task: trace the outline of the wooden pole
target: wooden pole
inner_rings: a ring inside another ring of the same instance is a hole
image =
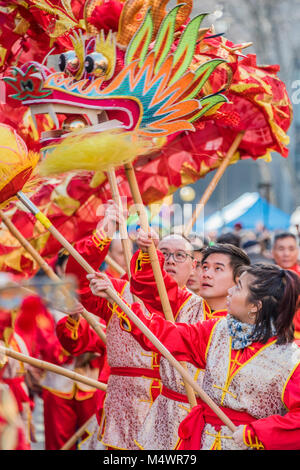
[[[50,232],[62,245],[77,262],[85,269],[87,273],[92,274],[95,272],[93,268],[89,264],[81,255],[63,236],[52,224],[50,220],[40,212],[38,208],[29,200],[25,194],[19,191],[17,194],[19,198],[22,202],[35,216]],[[120,307],[123,310],[124,305],[128,309],[127,305],[120,298],[112,289],[109,289],[109,294]],[[178,363],[180,366],[180,370],[185,372],[187,375],[187,371]],[[194,406],[192,402],[190,406]],[[195,401],[196,404],[196,398]]]
[[[173,313],[170,304],[165,285],[162,274],[161,269],[158,258],[156,249],[153,241],[148,250],[154,276],[157,286],[162,305],[162,308],[166,319],[170,321],[174,321]],[[124,165],[127,178],[130,188],[133,199],[139,216],[141,227],[146,234],[149,230],[149,226],[147,213],[145,209],[137,181],[134,169],[131,163],[128,163]]]
[[[121,221],[119,225],[119,229],[122,243],[128,277],[130,280],[130,267],[131,255],[130,242],[128,236],[126,224],[125,220],[121,217]],[[108,180],[110,185],[111,190],[113,199],[119,208],[120,211],[122,211],[122,203],[118,188],[116,176],[115,171],[112,169],[107,171]]]
[[[115,270],[115,271],[119,273],[121,277],[125,275],[126,273],[126,271],[113,259],[110,255],[106,255],[105,260],[105,262]]]
[[[237,150],[239,146],[244,135],[244,132],[238,133],[226,155],[221,164],[218,168],[213,178],[206,189],[198,203],[194,212],[191,218],[185,227],[184,232],[184,236],[189,236],[195,223],[203,209],[216,187],[223,174],[230,163],[233,156]]]
[[[60,450],[69,450],[77,441],[83,434],[95,415],[92,415],[74,434],[63,446]]]
[[[55,272],[35,249],[14,225],[6,214],[0,209],[0,216],[2,220],[12,234],[19,242],[28,252],[37,263],[44,271],[49,278],[55,282],[61,282],[61,280]],[[106,345],[106,336],[104,332],[99,323],[93,317],[90,313],[84,310],[81,314],[95,331]],[[67,289],[62,287],[61,289],[65,296],[69,299],[70,295]],[[74,298],[73,301],[77,301]]]
[[[123,311],[130,319],[152,343],[157,349],[170,363],[182,376],[185,381],[189,384],[200,397],[215,413],[230,430],[234,432],[237,428],[234,424],[220,408],[214,402],[194,380],[191,374],[180,364],[163,344],[159,340],[146,326],[134,313],[112,288],[108,288],[106,291],[109,296],[114,302],[118,304]]]
[[[153,241],[148,250],[149,256],[154,276],[157,286],[164,314],[166,319],[174,323],[175,321],[170,304],[161,269],[156,249]],[[149,230],[148,217],[143,202],[137,181],[134,169],[132,163],[126,163],[124,167],[131,192],[140,220],[141,227],[146,234]],[[196,397],[194,392],[188,384],[184,382],[187,395],[191,408],[197,405]],[[182,363],[182,366],[187,370],[186,364]]]
[[[38,368],[47,370],[47,371],[62,375],[72,380],[80,382],[84,384],[103,391],[106,391],[107,385],[103,383],[98,381],[69,370],[51,363],[38,359],[32,357],[18,352],[4,346],[0,345],[0,352],[4,353],[5,355],[24,363],[26,363]]]

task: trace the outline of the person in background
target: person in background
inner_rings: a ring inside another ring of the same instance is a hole
[[[272,253],[275,263],[279,266],[284,269],[288,269],[293,271],[300,276],[299,251],[299,247],[297,239],[295,235],[290,232],[283,232],[275,235],[272,248]],[[295,314],[294,321],[295,332],[294,335],[296,341],[300,346],[300,309],[298,309]]]
[[[200,281],[202,265],[201,263],[203,258],[203,252],[204,248],[200,248],[196,245],[192,244],[193,248],[194,259],[196,263],[187,281],[186,285],[187,289],[188,289],[197,295],[200,295]]]
[[[200,235],[199,234],[195,232],[191,232],[187,237],[189,241],[190,241],[194,248],[199,250],[207,247],[210,243],[209,239],[207,237]]]
[[[272,253],[274,261],[277,265],[284,269],[289,269],[295,272],[300,276],[299,251],[299,247],[297,239],[295,235],[289,232],[283,232],[275,235],[272,248]]]
[[[242,233],[243,227],[242,223],[238,222],[236,224],[235,222],[233,229],[234,233],[240,235],[241,231]]]
[[[6,286],[12,283],[17,285],[19,278],[10,273],[0,272],[0,342],[3,346],[11,348],[13,350],[26,355],[34,355],[35,351],[35,345],[28,333],[34,327],[39,309],[36,305],[35,296],[29,296],[25,297],[20,293],[17,292],[12,295],[7,295]],[[19,416],[23,424],[24,434],[22,441],[22,450],[31,450],[31,442],[35,442],[35,432],[32,420],[32,412],[34,408],[34,404],[27,384],[26,377],[30,366],[12,358],[4,356],[4,360],[0,360],[0,383],[6,384],[10,389],[16,401]]]
[[[122,242],[123,241],[119,238],[115,238],[111,240],[108,251],[108,255],[126,272],[127,269],[126,264]],[[108,265],[106,269],[105,268],[105,272],[115,278],[119,278],[121,277],[120,273],[115,270],[112,266]],[[132,251],[132,243],[130,243],[130,247]]]
[[[272,263],[272,260],[266,257],[262,252],[262,247],[260,242],[259,241],[254,239],[255,240],[251,240],[245,241],[242,245],[242,249],[246,252],[249,257],[251,261],[251,264],[260,263]]]
[[[209,241],[206,237],[199,235],[195,232],[191,232],[187,237],[191,243],[193,248],[194,258],[196,262],[194,267],[188,280],[185,286],[194,293],[199,295],[200,283],[201,263],[203,255],[202,254],[203,250],[209,245]]]
[[[39,380],[44,407],[45,450],[60,450],[81,426],[97,412],[98,390],[86,385],[50,371],[46,371]],[[97,380],[105,362],[106,347],[102,341],[95,354],[88,352],[72,355],[72,351],[65,350],[56,333],[56,324],[67,315],[40,302],[40,311],[36,318],[35,333],[35,340],[37,344],[37,354],[39,358],[80,374]],[[68,259],[68,255],[61,251],[55,264],[55,271],[60,278],[64,278]],[[76,444],[70,450],[76,450]]]
[[[231,232],[227,232],[218,236],[216,240],[217,243],[228,243],[238,247],[242,246],[241,245],[241,238],[239,234]]]
[[[8,385],[0,382],[0,451],[5,450],[26,450],[27,448],[24,425],[19,414],[18,405],[15,398]],[[0,362],[2,361],[1,354],[0,355]]]

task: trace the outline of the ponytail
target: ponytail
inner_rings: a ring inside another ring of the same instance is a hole
[[[293,320],[294,316],[299,304],[300,286],[300,281],[299,277],[295,272],[288,270],[280,270],[284,273],[280,273],[283,284],[285,285],[283,295],[279,303],[278,308],[278,315],[275,324],[278,336],[278,343],[283,344],[292,341],[294,337],[294,331]]]
[[[292,271],[281,269],[278,266],[269,264],[257,264],[249,267],[245,270],[254,278],[248,285],[249,292],[248,301],[255,304],[259,307],[254,330],[253,335],[257,340],[265,343],[272,335],[272,327],[277,330],[277,344],[285,344],[293,341],[294,337],[294,332],[293,319],[298,305],[298,301],[300,293],[300,279],[298,275]]]

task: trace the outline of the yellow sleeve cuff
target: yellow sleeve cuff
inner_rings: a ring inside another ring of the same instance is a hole
[[[252,439],[251,432],[249,429],[248,430],[246,425],[244,426],[243,437],[243,441],[246,446],[252,449],[260,450],[264,450],[264,446],[261,441],[258,440],[257,436],[255,436],[254,440]]]
[[[112,238],[107,237],[107,236],[104,231],[100,230],[96,230],[93,232],[92,239],[92,240],[96,247],[101,251],[103,251],[104,248],[111,243],[112,239]]]
[[[78,339],[78,329],[80,321],[80,318],[78,321],[74,320],[71,316],[68,316],[66,323],[66,328],[71,331],[71,339],[76,340]]]
[[[150,262],[150,257],[148,252],[144,252],[141,250],[140,249],[136,262],[135,272],[139,271],[142,269],[142,265],[145,264],[149,264]]]

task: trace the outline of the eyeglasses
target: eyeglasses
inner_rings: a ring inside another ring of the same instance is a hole
[[[187,257],[191,257],[189,258],[194,259],[191,255],[183,251],[178,250],[173,253],[166,250],[161,250],[161,251],[164,256],[166,261],[168,261],[171,255],[173,257],[174,261],[178,263],[182,263],[186,261]]]

